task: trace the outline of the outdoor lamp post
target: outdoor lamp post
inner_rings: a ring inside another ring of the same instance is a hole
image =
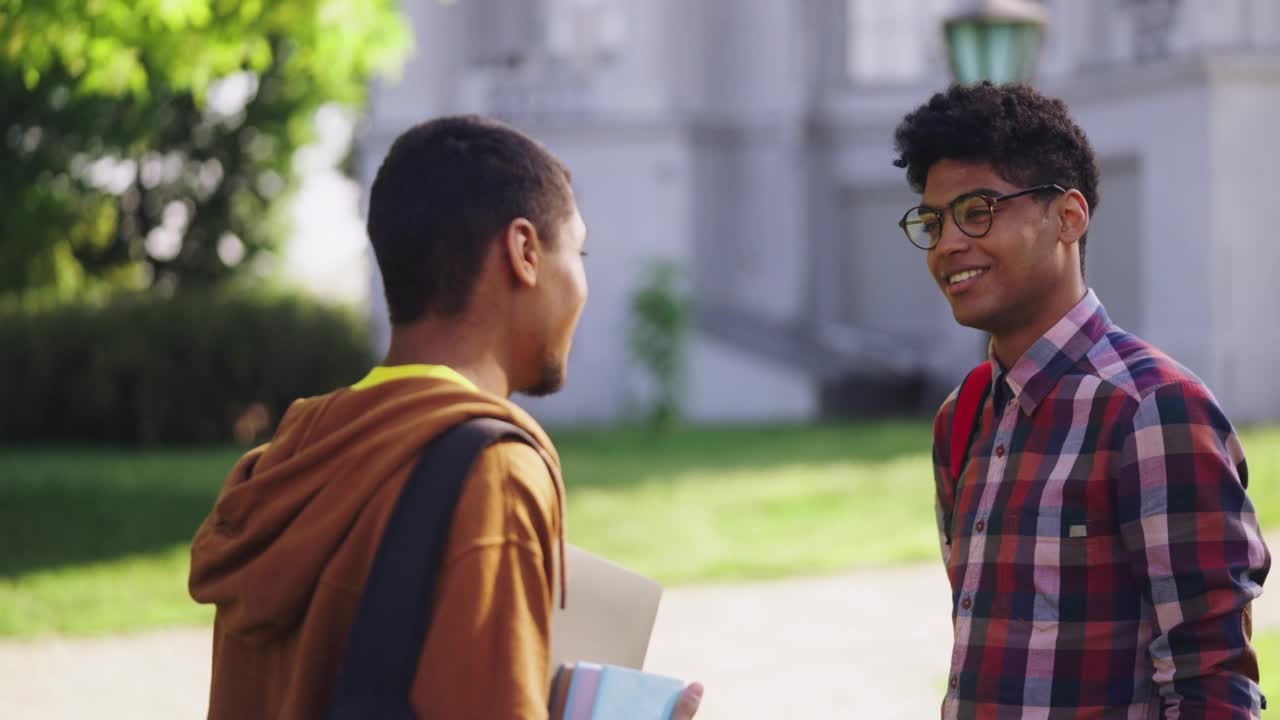
[[[943,21],[944,38],[953,78],[958,83],[967,84],[988,80],[997,83],[1017,82],[1030,83],[1034,76],[1048,21],[1048,13],[1040,2],[1033,0],[971,0],[961,4],[961,9]]]

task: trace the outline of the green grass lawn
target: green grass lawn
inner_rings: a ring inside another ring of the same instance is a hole
[[[1270,709],[1276,709],[1275,703],[1280,702],[1280,629],[1259,632],[1253,639],[1254,646],[1258,655],[1259,665],[1260,685],[1263,693],[1269,700],[1268,704]]]
[[[231,449],[134,452],[126,450],[0,450],[0,630],[0,635],[26,635],[53,631],[70,633],[123,630],[167,624],[208,620],[210,613],[185,598],[186,552],[183,546],[209,509],[224,475],[239,453]]]
[[[657,435],[638,430],[556,432],[568,477],[569,540],[668,583],[773,577],[936,559],[927,422],[889,422],[842,426],[700,429]],[[195,605],[186,596],[187,542],[210,506],[224,475],[238,454],[237,449],[145,450],[0,449],[0,636],[117,631],[210,620],[210,610]],[[1251,490],[1266,529],[1280,527],[1280,428],[1247,432],[1243,438],[1252,463]]]

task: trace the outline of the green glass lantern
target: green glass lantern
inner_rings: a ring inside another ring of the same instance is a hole
[[[997,83],[1019,82],[1030,83],[1034,77],[1048,22],[1048,14],[1044,7],[1034,0],[973,0],[962,11],[944,20],[944,36],[953,78],[957,83],[968,84],[988,80]]]

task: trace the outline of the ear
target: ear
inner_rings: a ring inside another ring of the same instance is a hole
[[[516,218],[504,229],[503,242],[506,258],[512,270],[514,282],[519,286],[528,287],[536,287],[542,252],[541,242],[535,227],[530,221],[524,218]]]
[[[1079,241],[1087,232],[1090,220],[1088,204],[1082,193],[1075,189],[1070,189],[1060,200],[1058,204],[1058,218],[1060,222],[1060,241],[1070,245]]]

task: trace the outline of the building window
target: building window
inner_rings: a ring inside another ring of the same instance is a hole
[[[847,34],[847,70],[854,83],[875,85],[908,83],[925,79],[942,67],[944,62],[941,27],[942,18],[955,6],[955,0],[918,0],[914,2],[891,2],[884,0],[846,0]]]
[[[626,26],[625,15],[619,0],[546,0],[548,8],[548,21],[546,41],[549,56],[556,60],[566,61],[581,67],[614,60],[620,55],[626,39]]]
[[[476,65],[516,68],[533,63],[545,62],[585,67],[613,60],[621,53],[626,37],[625,15],[620,0],[465,0],[470,41],[471,62]]]
[[[1162,60],[1170,56],[1170,39],[1173,32],[1180,4],[1180,0],[1123,0],[1122,6],[1130,12],[1133,31],[1133,49],[1134,59],[1139,63]]]
[[[544,35],[541,1],[537,0],[466,0],[463,6],[467,14],[466,18],[469,40],[469,60],[473,65],[515,68],[522,66],[534,59],[540,43],[529,40]]]

